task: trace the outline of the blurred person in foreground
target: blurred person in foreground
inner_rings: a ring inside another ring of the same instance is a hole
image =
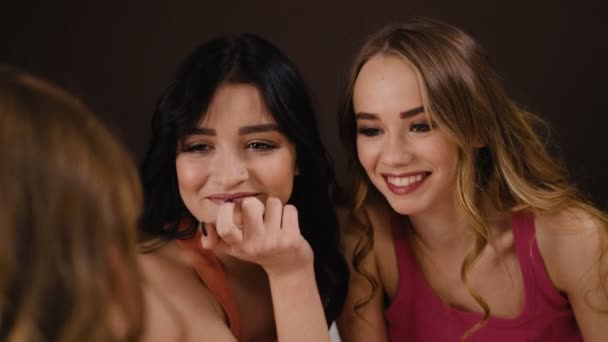
[[[141,295],[135,257],[136,224],[141,212],[142,196],[137,171],[128,155],[87,108],[71,95],[44,81],[6,66],[0,66],[0,187],[0,295],[0,341],[134,341],[139,339],[141,327]]]

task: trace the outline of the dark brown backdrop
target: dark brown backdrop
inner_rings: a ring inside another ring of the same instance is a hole
[[[149,122],[154,102],[178,64],[192,48],[208,38],[225,33],[254,32],[266,37],[286,51],[301,69],[314,92],[319,110],[322,134],[337,163],[339,176],[345,173],[341,149],[336,136],[335,113],[345,73],[355,51],[365,36],[385,24],[396,22],[410,15],[425,15],[448,21],[467,30],[481,42],[513,96],[528,109],[539,113],[553,124],[555,138],[559,144],[573,174],[573,179],[603,208],[608,208],[608,174],[606,88],[608,52],[606,45],[608,29],[604,7],[600,1],[581,0],[576,2],[552,0],[522,1],[448,1],[426,0],[392,1],[225,1],[221,2],[199,1],[108,1],[92,3],[85,1],[5,1],[0,2],[0,61],[9,62],[51,79],[83,97],[124,141],[139,161],[142,157],[148,137]]]

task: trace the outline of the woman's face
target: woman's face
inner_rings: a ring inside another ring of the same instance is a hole
[[[236,202],[235,211],[235,223],[240,224],[240,203],[244,197],[255,196],[264,203],[269,196],[280,198],[282,203],[286,203],[291,195],[296,168],[296,160],[295,147],[279,129],[265,105],[257,88],[247,84],[222,84],[216,90],[203,120],[193,131],[186,135],[178,145],[176,164],[177,177],[180,194],[187,208],[198,220],[208,223],[215,223],[219,205],[229,200]]]
[[[357,77],[354,88],[353,101],[357,130],[357,147],[358,157],[370,180],[398,213],[405,215],[413,215],[437,208],[442,205],[451,205],[458,159],[458,150],[456,144],[449,140],[446,134],[429,122],[423,103],[423,99],[418,77],[413,67],[397,56],[380,54],[375,56],[365,63]]]

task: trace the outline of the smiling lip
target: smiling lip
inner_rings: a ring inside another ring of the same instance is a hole
[[[429,172],[408,172],[410,173],[394,174],[381,174],[386,184],[390,191],[398,195],[405,195],[413,192],[421,186],[431,173]],[[394,184],[397,182],[394,180],[389,182],[389,178],[398,178],[397,183],[403,183],[401,184]]]
[[[220,193],[211,195],[207,197],[210,200],[215,203],[220,204],[224,203],[230,200],[234,202],[239,203],[246,197],[255,197],[260,195],[260,193],[246,192],[241,192],[237,193]]]

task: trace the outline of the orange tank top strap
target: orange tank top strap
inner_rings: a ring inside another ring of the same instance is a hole
[[[238,308],[235,300],[230,290],[224,270],[222,265],[214,254],[202,248],[200,241],[202,235],[201,231],[197,229],[195,236],[186,240],[176,240],[178,246],[189,253],[192,261],[192,265],[201,280],[208,288],[214,296],[219,302],[227,318],[227,323],[232,333],[238,341],[241,341],[242,331],[242,324]]]

